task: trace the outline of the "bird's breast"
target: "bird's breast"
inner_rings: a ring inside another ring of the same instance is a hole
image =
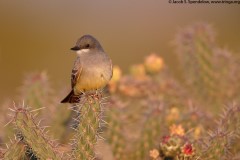
[[[84,91],[93,90],[105,87],[111,78],[112,74],[111,62],[109,58],[108,60],[108,57],[97,57],[93,58],[86,59],[81,63],[82,65],[82,71],[78,80],[74,88],[75,93],[79,94],[80,93]]]

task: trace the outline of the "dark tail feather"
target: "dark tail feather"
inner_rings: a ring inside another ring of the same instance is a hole
[[[71,92],[60,102],[63,103],[79,103],[80,101],[81,95],[74,95],[74,93],[72,89]]]

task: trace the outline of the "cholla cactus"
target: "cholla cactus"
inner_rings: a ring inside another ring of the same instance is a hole
[[[35,109],[40,108],[44,106],[45,103],[46,105],[48,101],[49,103],[49,97],[52,91],[51,87],[50,87],[48,79],[47,72],[43,71],[39,73],[30,73],[26,76],[25,76],[22,87],[20,89],[21,93],[21,99],[24,99],[26,103],[27,104]]]
[[[142,132],[140,136],[139,142],[137,144],[136,150],[134,154],[134,159],[145,159],[148,155],[149,150],[153,148],[158,142],[158,137],[160,133],[161,129],[161,119],[160,112],[161,112],[159,108],[155,108],[157,109],[153,109],[151,113],[145,123],[143,127]]]
[[[239,139],[240,135],[240,107],[236,105],[230,105],[232,106],[227,106],[223,112],[220,116],[220,118],[217,122],[216,128],[215,128],[208,132],[208,135],[204,137],[199,141],[200,147],[199,146],[200,154],[201,158],[210,159],[233,159],[235,152],[233,148],[234,146],[237,147],[237,143]]]
[[[202,23],[198,23],[182,30],[176,37],[175,43],[177,47],[177,52],[182,65],[184,70],[185,80],[187,84],[191,90],[197,97],[208,101],[216,100],[216,95],[218,92],[217,81],[215,72],[213,64],[213,60],[214,50],[216,49],[215,38],[213,30],[210,25]]]
[[[108,140],[110,145],[111,145],[113,155],[116,160],[124,160],[124,159],[126,156],[124,152],[125,151],[126,143],[122,133],[123,127],[122,128],[122,123],[119,122],[119,118],[117,117],[118,115],[115,110],[112,109],[111,111],[108,111],[107,118],[108,127],[107,132],[107,140]]]
[[[0,156],[0,159],[5,159],[3,158],[11,160],[16,159],[27,159],[27,153],[26,155],[27,147],[24,143],[23,143],[18,140],[14,140],[12,143],[12,144],[9,145],[7,150],[4,152],[3,153],[1,158]]]
[[[14,154],[16,157],[13,159],[19,159],[18,155],[19,156],[24,155],[23,153],[24,151],[26,155],[30,154],[35,157],[41,159],[48,159],[48,158],[57,160],[61,158],[60,157],[57,153],[56,148],[56,144],[47,136],[46,131],[46,127],[41,127],[40,124],[40,120],[37,124],[35,117],[32,113],[36,111],[37,110],[29,110],[24,104],[20,107],[15,106],[15,103],[14,106],[11,110],[13,111],[13,118],[11,121],[15,126],[17,131],[16,138],[17,143],[13,145],[5,155],[4,158],[9,159],[13,155],[11,150],[14,150],[14,153],[18,152],[20,154]],[[22,147],[18,146],[22,144],[23,144]]]
[[[180,153],[182,151],[180,150],[182,141],[179,137],[171,136],[165,136],[160,144],[160,148],[161,154],[163,154],[164,157],[174,157]]]
[[[186,142],[184,141],[186,141],[183,137],[175,136],[164,136],[162,139],[161,143],[160,141],[159,149],[154,149],[149,152],[149,157],[154,160],[161,160],[161,159],[165,160],[169,159],[176,160],[195,160],[196,156],[195,155],[195,148],[192,143]]]
[[[73,141],[73,149],[72,158],[75,159],[87,160],[91,160],[96,158],[95,149],[95,145],[97,141],[100,136],[101,127],[101,123],[103,123],[102,116],[102,112],[103,108],[102,101],[103,100],[101,90],[99,93],[98,91],[93,93],[89,92],[90,93],[84,93],[81,98],[80,103],[76,104],[76,106],[74,110],[78,113],[78,117],[76,118],[77,126],[75,130],[76,132],[75,137]]]
[[[179,156],[178,155],[178,160],[193,160],[195,157],[195,149],[192,144],[188,143],[185,143],[187,144],[183,144],[185,145],[181,147],[181,152]]]
[[[104,121],[102,120],[103,100],[101,92],[90,92],[82,94],[80,103],[73,106],[73,111],[66,108],[67,104],[59,104],[60,92],[52,92],[45,72],[30,74],[25,79],[20,98],[25,100],[31,109],[21,106],[10,109],[14,113],[11,121],[17,132],[14,140],[7,144],[7,149],[0,149],[0,158],[8,160],[19,159],[38,159],[49,160],[62,159],[71,160],[75,159],[86,160],[98,159],[119,160],[141,160],[145,159],[164,160],[231,159],[239,159],[240,115],[240,108],[236,105],[228,105],[216,123],[216,115],[223,104],[233,101],[238,103],[240,99],[239,55],[216,46],[213,30],[208,24],[198,23],[180,31],[175,42],[185,75],[182,81],[171,75],[165,61],[156,54],[149,54],[141,64],[132,66],[129,74],[123,76],[119,67],[113,67],[113,77],[109,85],[110,100],[109,111],[105,113],[107,123],[106,127],[101,125]],[[13,131],[12,125],[4,126],[9,120],[7,116],[9,102],[0,106],[0,148],[6,142]],[[35,111],[43,107],[47,108],[41,111],[39,117],[44,118],[44,125],[53,126],[48,134],[58,139],[63,145],[56,147],[57,143],[52,141],[47,135],[44,127],[36,122]],[[98,143],[101,131],[106,131],[104,137],[107,143]],[[65,144],[75,135],[72,146]],[[73,122],[75,118],[74,130],[67,128]]]

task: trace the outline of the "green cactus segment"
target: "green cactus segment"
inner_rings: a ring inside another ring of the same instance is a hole
[[[78,109],[79,113],[78,126],[76,130],[76,133],[74,141],[74,148],[73,155],[74,159],[89,160],[95,159],[95,145],[97,141],[99,134],[101,121],[101,111],[102,113],[101,107],[102,107],[99,99],[99,95],[85,95],[85,97],[81,99],[84,102],[81,104],[77,104]]]
[[[40,108],[46,104],[49,100],[49,98],[48,98],[51,92],[51,88],[48,80],[48,76],[46,72],[44,70],[43,72],[37,73],[31,73],[26,76],[24,80],[23,85],[21,88],[21,95],[27,104],[33,107],[33,109],[37,109]]]
[[[235,152],[232,147],[234,144],[238,144],[239,134],[240,117],[239,115],[240,107],[238,106],[232,105],[234,106],[226,106],[223,112],[220,116],[220,118],[217,122],[216,128],[211,131],[209,131],[207,136],[203,138],[202,144],[204,145],[200,146],[199,152],[200,151],[201,158],[206,159],[234,159],[234,152]]]
[[[107,134],[108,139],[109,143],[111,146],[113,155],[116,160],[122,160],[127,158],[125,156],[126,152],[124,152],[125,146],[125,140],[122,134],[122,126],[120,122],[119,121],[119,117],[115,110],[112,108],[109,112],[107,116],[108,127]]]
[[[56,154],[54,150],[53,144],[51,142],[46,136],[42,128],[36,123],[35,122],[33,117],[31,113],[25,109],[18,109],[16,113],[14,122],[17,129],[21,136],[21,141],[31,148],[32,153],[40,159],[52,159],[56,160],[60,159]]]
[[[21,160],[19,159],[23,160],[27,159],[26,155],[25,154],[26,150],[26,146],[23,144],[19,142],[14,142],[16,143],[12,144],[4,154],[4,159],[9,160],[16,160],[14,159],[19,160],[17,159]],[[0,158],[1,160],[1,156]]]
[[[216,90],[216,86],[215,85],[216,83],[215,76],[212,64],[213,54],[213,50],[215,49],[211,46],[210,42],[205,40],[205,41],[200,38],[202,37],[195,37],[199,39],[195,41],[197,43],[195,44],[196,50],[196,57],[198,62],[199,72],[200,72],[199,77],[200,78],[199,80],[201,85],[200,86],[199,91],[202,91],[204,95],[208,95],[207,96],[203,98],[207,98],[209,96],[213,97]]]
[[[66,129],[66,126],[68,126],[72,119],[72,113],[73,111],[69,109],[66,110],[66,106],[59,106],[61,105],[55,107],[58,109],[56,110],[53,116],[53,119],[51,123],[51,128],[50,133],[55,139],[59,139],[60,141],[60,143],[67,143],[68,140],[70,136],[70,131],[72,130]]]
[[[213,66],[213,58],[216,47],[215,46],[215,39],[212,34],[213,30],[209,26],[202,24],[197,24],[182,31],[177,38],[177,43],[176,43],[179,53],[179,57],[182,62],[183,68],[185,72],[185,78],[190,88],[197,88],[193,91],[198,95],[203,99],[213,100],[216,95],[217,91],[217,82],[215,72],[215,66]]]
[[[160,121],[161,123],[160,116],[157,114],[153,115],[151,115],[145,123],[143,129],[141,136],[141,139],[137,146],[137,150],[135,152],[134,159],[146,159],[147,156],[148,158],[149,152],[150,150],[154,148],[154,147],[158,142],[160,131]]]
[[[161,153],[165,156],[163,157],[174,157],[179,154],[180,154],[181,149],[180,151],[181,143],[182,143],[180,138],[176,137],[170,137],[168,141],[164,143],[160,143],[160,149]]]

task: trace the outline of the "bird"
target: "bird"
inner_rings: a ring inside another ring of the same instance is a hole
[[[111,79],[113,74],[112,67],[112,60],[104,50],[98,40],[91,35],[83,35],[82,37],[78,39],[75,46],[70,49],[74,51],[75,51],[77,55],[77,57],[74,63],[71,76],[71,90],[69,94],[60,102],[62,103],[79,103],[81,99],[81,95],[85,92],[95,90],[97,90],[105,87]]]

